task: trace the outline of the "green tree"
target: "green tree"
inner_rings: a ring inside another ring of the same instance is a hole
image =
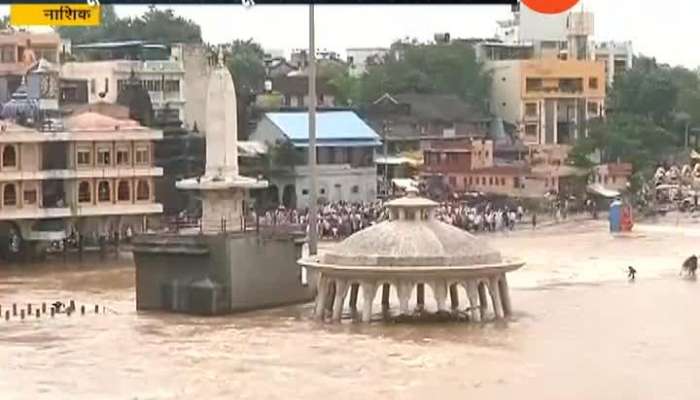
[[[239,96],[250,96],[263,90],[266,73],[264,59],[264,51],[261,45],[250,39],[248,40],[236,40],[232,43],[230,52],[227,58],[227,65],[231,73],[235,80],[237,92]]]
[[[272,163],[277,167],[290,168],[302,164],[304,160],[301,155],[290,141],[278,141],[270,150]]]
[[[452,93],[467,101],[483,105],[489,93],[490,77],[484,70],[482,64],[477,61],[475,50],[472,46],[458,42],[452,42],[448,44],[421,44],[414,40],[405,40],[393,44],[391,53],[386,56],[383,63],[368,66],[367,73],[360,79],[358,92],[360,98],[365,102],[374,100],[386,92],[395,93],[411,92],[422,93]]]
[[[636,170],[643,170],[654,164],[659,158],[673,151],[677,143],[673,135],[666,129],[655,124],[647,117],[633,114],[617,113],[605,120],[601,119],[591,122],[588,127],[589,133],[587,137],[580,140],[574,147],[571,153],[571,158],[575,164],[586,167],[592,164],[589,155],[598,153],[601,162],[606,163],[620,161],[632,163]]]
[[[83,43],[105,41],[134,40],[143,40],[167,44],[176,43],[198,43],[202,42],[200,26],[188,19],[175,15],[172,9],[159,9],[152,5],[143,15],[136,17],[119,18],[116,14],[112,5],[102,5],[101,10],[101,25],[96,27],[59,27],[58,32],[62,37],[70,39],[75,43]]]

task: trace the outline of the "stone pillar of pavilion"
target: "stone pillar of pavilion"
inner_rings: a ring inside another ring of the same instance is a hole
[[[266,188],[268,184],[266,181],[240,176],[238,165],[237,132],[237,116],[236,93],[233,79],[224,63],[222,52],[219,48],[218,63],[210,75],[207,96],[206,123],[206,165],[205,174],[199,178],[182,180],[176,184],[177,188],[185,190],[196,190],[202,199],[202,229],[206,232],[229,231],[240,231],[244,226],[242,222],[245,214],[244,203],[249,189]]]

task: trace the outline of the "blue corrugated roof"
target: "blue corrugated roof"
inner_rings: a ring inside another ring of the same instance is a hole
[[[317,140],[322,141],[334,140],[339,141],[351,140],[374,141],[378,142],[380,138],[378,134],[352,111],[326,111],[317,113],[316,123],[317,131]],[[308,112],[276,112],[265,114],[289,139],[296,143],[308,141]]]

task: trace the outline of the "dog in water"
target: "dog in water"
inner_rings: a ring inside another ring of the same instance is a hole
[[[692,278],[696,277],[696,272],[698,268],[698,256],[693,255],[687,259],[683,262],[681,271],[681,275],[685,274],[688,277],[692,277]]]

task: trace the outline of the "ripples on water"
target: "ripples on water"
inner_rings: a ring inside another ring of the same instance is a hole
[[[78,304],[102,304],[114,312],[96,315],[0,321],[0,399],[281,399],[461,399],[474,395],[487,399],[697,399],[693,371],[700,369],[700,355],[691,347],[700,333],[700,317],[692,311],[700,301],[697,283],[678,279],[675,261],[696,244],[670,237],[614,244],[607,235],[583,234],[562,239],[548,234],[545,239],[524,237],[493,238],[492,242],[509,254],[524,255],[530,263],[526,269],[512,277],[513,301],[517,312],[513,321],[497,324],[357,324],[323,325],[310,319],[311,306],[307,305],[224,317],[204,318],[134,311],[133,270],[128,259],[106,263],[60,264],[28,269],[4,269],[0,274],[0,302],[5,310],[9,304],[75,299]],[[640,272],[637,284],[628,284],[624,279],[624,267],[632,262]]]

